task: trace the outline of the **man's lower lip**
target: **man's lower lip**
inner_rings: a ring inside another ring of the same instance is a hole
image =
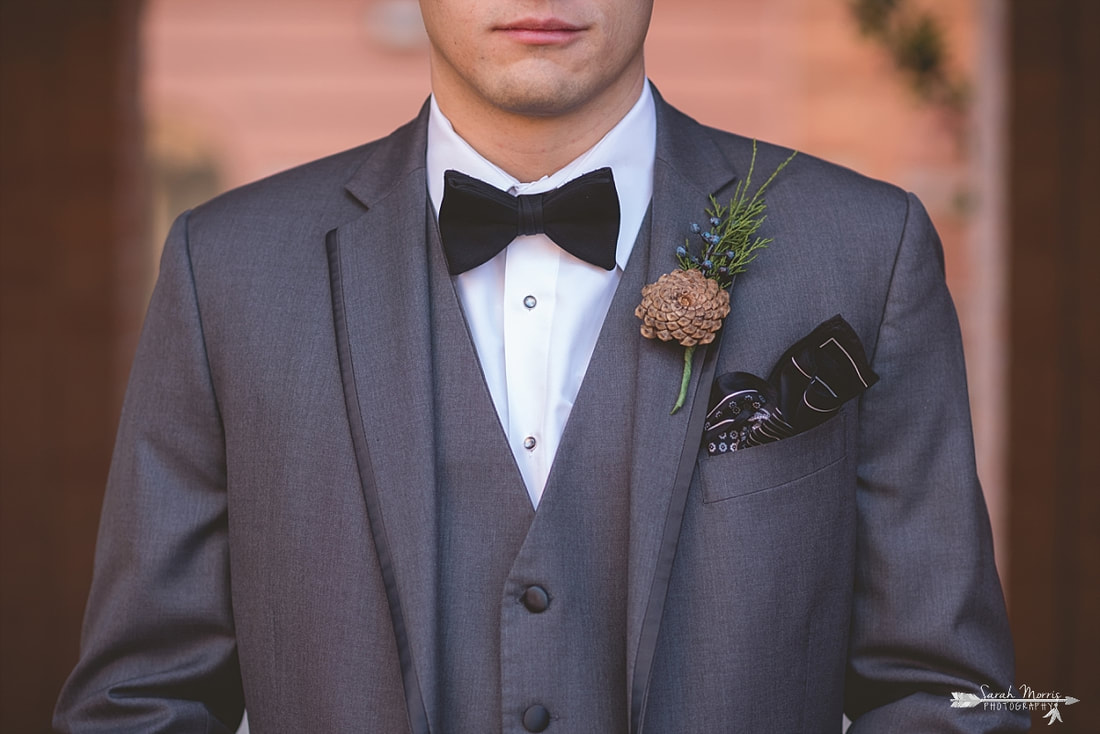
[[[581,31],[572,29],[540,29],[506,28],[500,31],[510,38],[521,43],[533,45],[558,45],[567,43],[577,38]]]

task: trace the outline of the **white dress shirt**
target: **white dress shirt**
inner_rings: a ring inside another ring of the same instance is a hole
[[[615,268],[609,272],[583,261],[558,248],[545,234],[519,236],[495,258],[453,279],[493,403],[533,505],[537,508],[568,418],[583,379],[605,317],[651,200],[656,140],[656,122],[653,98],[647,81],[637,102],[622,120],[594,146],[560,170],[535,182],[522,183],[482,157],[454,131],[432,97],[427,138],[427,188],[437,215],[442,201],[444,171],[453,169],[479,179],[513,195],[543,193],[597,168],[612,167],[621,213]]]

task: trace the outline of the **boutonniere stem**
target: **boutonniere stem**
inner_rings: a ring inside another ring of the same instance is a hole
[[[712,195],[706,213],[709,227],[705,229],[695,222],[690,225],[690,231],[703,245],[693,247],[692,237],[685,238],[685,244],[675,249],[679,267],[642,288],[642,300],[634,314],[642,320],[641,333],[645,338],[679,342],[684,348],[684,365],[680,389],[671,413],[675,414],[684,404],[692,372],[692,363],[695,346],[713,342],[729,311],[729,290],[735,275],[744,272],[746,268],[773,239],[759,237],[756,233],[766,219],[764,193],[777,176],[798,153],[794,152],[750,195],[750,189],[756,161],[757,145],[754,139],[752,155],[747,176],[736,184],[732,200],[724,207]]]

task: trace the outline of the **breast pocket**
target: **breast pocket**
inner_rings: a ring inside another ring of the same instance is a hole
[[[782,486],[814,474],[843,460],[846,452],[846,413],[842,413],[808,431],[780,441],[706,458],[700,461],[699,469],[704,503],[711,503],[751,494]]]

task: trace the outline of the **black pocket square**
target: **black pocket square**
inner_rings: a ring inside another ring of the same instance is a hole
[[[718,376],[712,388],[710,407],[704,427],[704,445],[712,456],[779,440],[807,430],[823,422],[836,413],[846,401],[859,395],[880,379],[869,367],[862,344],[853,329],[841,316],[837,315],[819,325],[806,337],[793,344],[779,360],[766,380],[746,372],[733,372]]]

